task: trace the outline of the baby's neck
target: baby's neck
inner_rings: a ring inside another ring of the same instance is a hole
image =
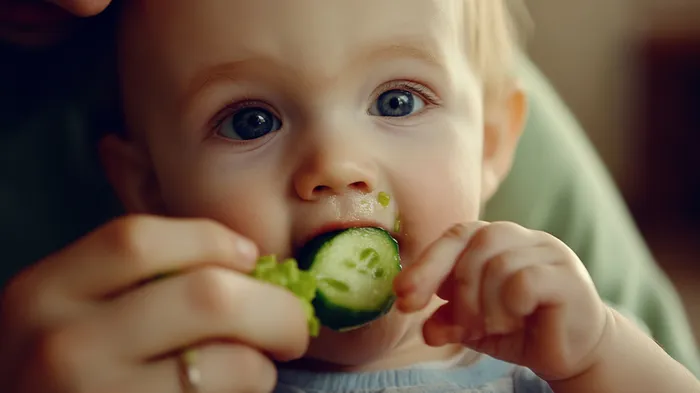
[[[449,345],[441,347],[431,347],[427,345],[421,340],[412,340],[401,344],[381,358],[369,363],[355,366],[346,366],[333,364],[312,359],[304,359],[287,364],[286,367],[297,369],[309,370],[316,372],[369,372],[405,368],[410,367],[418,364],[447,361],[460,357],[460,364],[467,364],[475,361],[478,356],[477,353],[469,350],[460,345]]]
[[[458,357],[460,361],[471,361],[476,353],[467,349],[460,345],[448,345],[441,347],[431,347],[427,345],[421,340],[417,340],[418,342],[405,343],[407,345],[398,347],[389,354],[374,362],[356,367],[348,371],[359,372],[366,372],[404,368],[427,363],[442,362],[448,362]]]

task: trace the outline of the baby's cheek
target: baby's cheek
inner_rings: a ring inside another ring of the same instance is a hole
[[[478,219],[480,206],[479,202],[480,186],[477,180],[478,176],[465,172],[458,174],[443,172],[422,173],[423,169],[416,168],[416,174],[423,174],[419,177],[415,176],[415,182],[398,185],[402,188],[396,193],[404,196],[400,199],[396,198],[399,205],[401,220],[403,227],[401,232],[405,240],[406,246],[411,247],[411,253],[415,258],[431,243],[443,235],[445,231],[457,223],[468,223]]]
[[[289,243],[290,216],[285,206],[284,200],[279,191],[259,186],[252,187],[255,181],[244,176],[238,176],[234,178],[213,176],[192,177],[190,182],[180,182],[177,191],[171,189],[167,194],[165,200],[170,215],[182,217],[192,217],[209,218],[222,223],[238,233],[253,240],[258,246],[261,254],[290,255]]]

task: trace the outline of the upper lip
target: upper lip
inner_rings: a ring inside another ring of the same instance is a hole
[[[382,229],[390,233],[394,236],[393,230],[389,227],[377,221],[369,220],[349,220],[345,221],[334,221],[326,223],[317,227],[305,235],[300,237],[298,242],[294,243],[294,247],[297,251],[300,249],[308,242],[316,237],[325,233],[352,228],[363,227],[373,227]]]

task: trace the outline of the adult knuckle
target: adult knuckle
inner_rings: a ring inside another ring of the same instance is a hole
[[[42,286],[33,285],[27,272],[21,274],[7,284],[0,297],[0,313],[3,321],[8,321],[14,325],[21,324],[35,314],[43,296],[44,291]]]
[[[54,279],[47,279],[43,273],[31,271],[22,273],[7,284],[0,298],[0,321],[3,321],[0,329],[0,333],[7,338],[12,337],[12,340],[20,340],[24,338],[30,338],[39,332],[42,327],[66,319],[65,307],[62,303],[66,300],[65,295]]]
[[[152,239],[149,238],[153,228],[154,219],[146,216],[128,216],[114,221],[107,230],[105,234],[107,245],[117,254],[123,256],[125,260],[134,263],[141,263],[146,261],[152,249]]]
[[[223,269],[211,268],[205,268],[191,274],[189,276],[186,293],[186,300],[189,304],[190,308],[198,315],[206,317],[216,317],[220,318],[231,313],[231,308],[236,303],[231,301],[234,295],[230,284]]]
[[[79,387],[78,378],[81,374],[86,372],[83,351],[85,338],[82,334],[78,334],[74,329],[64,328],[57,328],[52,330],[44,332],[40,335],[36,341],[34,359],[39,368],[39,375],[41,375],[49,381],[63,387],[70,388],[70,391],[79,391]]]

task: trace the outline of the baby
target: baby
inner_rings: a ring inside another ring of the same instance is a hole
[[[188,383],[201,391],[358,392],[400,391],[421,392],[700,392],[697,380],[624,317],[604,304],[577,256],[553,236],[513,224],[478,222],[479,211],[509,171],[527,112],[526,98],[513,73],[517,37],[504,0],[196,0],[125,1],[120,25],[120,68],[126,129],[103,140],[101,150],[107,174],[129,213],[212,219],[253,241],[259,255],[293,256],[305,241],[323,231],[358,226],[384,227],[398,240],[404,269],[393,283],[398,299],[390,313],[368,326],[342,333],[326,329],[310,342],[302,308],[290,302],[291,294],[246,277],[252,266],[233,270],[211,267],[190,293],[202,293],[188,322],[160,328],[190,330],[179,343],[191,348],[196,357]],[[214,311],[231,317],[225,331],[197,330]],[[376,201],[380,191],[391,196],[388,205]],[[153,351],[167,348],[165,343],[152,345]]]

